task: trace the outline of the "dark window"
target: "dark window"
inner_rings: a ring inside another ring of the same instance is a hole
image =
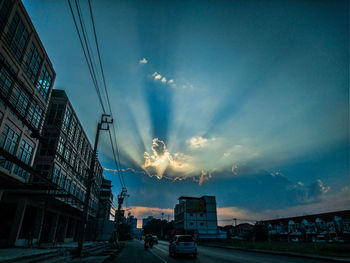
[[[202,222],[199,224],[202,226],[205,224]]]
[[[59,186],[62,188],[64,188],[66,181],[66,177],[62,172],[61,174],[61,178],[60,179]]]
[[[65,140],[63,136],[60,136],[59,139],[57,148],[57,152],[61,155],[63,155],[64,146],[65,142]]]
[[[29,109],[28,120],[34,127],[38,129],[40,126],[43,115],[43,111],[42,109],[37,103],[33,102],[30,107]]]
[[[40,78],[38,82],[37,88],[39,92],[44,99],[45,100],[47,100],[48,94],[51,86],[52,80],[52,78],[50,74],[47,70],[45,66],[40,76]]]
[[[32,159],[33,155],[33,147],[28,144],[25,140],[22,140],[20,150],[19,148],[18,158],[26,164],[29,165]],[[30,174],[25,170],[23,168],[16,165],[14,169],[14,172],[15,174],[24,178],[27,178]]]
[[[50,109],[48,115],[48,124],[60,125],[62,118],[64,107],[64,105],[62,104],[51,104]]]
[[[1,66],[1,63],[0,66],[0,90],[1,94],[5,97],[7,97],[8,94],[13,82],[13,80],[10,76],[9,74],[4,67]],[[2,61],[4,61],[3,59]]]
[[[12,3],[12,0],[0,0],[0,30],[1,34],[5,26],[9,15]]]
[[[62,128],[63,131],[66,132],[68,131],[69,124],[71,116],[71,112],[67,107],[66,110],[63,121]]]
[[[23,56],[25,49],[26,44],[29,36],[29,34],[25,26],[18,13],[16,12],[10,24],[8,32],[6,36],[6,41],[10,49],[13,53],[18,61],[20,62]]]
[[[56,139],[57,135],[46,134],[45,136],[47,139],[47,141],[42,142],[41,145],[40,151],[40,155],[45,156],[53,156],[54,152]]]
[[[32,45],[27,56],[27,58],[24,66],[24,70],[29,78],[34,85],[39,71],[42,59],[39,54],[34,44],[32,42]]]
[[[67,179],[67,182],[65,186],[65,190],[68,192],[69,192],[71,184],[71,180],[69,179]]]
[[[52,181],[57,184],[59,184],[60,174],[60,170],[56,167],[54,167],[53,176]]]
[[[25,116],[28,106],[29,102],[29,98],[28,94],[24,91],[23,91],[21,87],[18,86],[14,89],[13,94],[11,97],[11,101],[12,105],[16,108],[20,115]]]
[[[6,124],[5,123],[4,129],[1,135],[0,142],[0,147],[12,154],[15,154],[18,145],[19,135],[14,131]],[[12,163],[6,160],[4,157],[0,156],[0,166],[8,170],[10,170],[12,166]]]
[[[73,142],[75,132],[77,124],[77,122],[75,118],[72,118],[72,119],[68,135],[69,140]]]
[[[65,162],[69,162],[72,150],[70,146],[67,144],[64,152],[64,159],[67,161]]]

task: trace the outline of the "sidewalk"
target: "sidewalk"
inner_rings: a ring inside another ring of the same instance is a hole
[[[47,260],[51,262],[70,261],[72,258],[71,252],[78,247],[78,242],[71,242],[67,243],[57,243],[53,249],[51,244],[42,244],[40,248],[10,248],[0,249],[0,263],[21,262],[38,262]],[[89,255],[98,252],[98,251],[107,247],[109,243],[107,242],[85,242],[83,252],[84,254]]]
[[[330,261],[337,262],[350,263],[350,259],[348,258],[343,258],[331,257],[321,256],[310,254],[305,254],[293,252],[279,251],[268,250],[254,249],[245,248],[229,246],[225,246],[212,244],[200,244],[200,246],[212,247],[223,248],[228,249],[245,251],[250,252],[260,253],[276,255],[284,256],[288,256],[304,258],[319,260],[324,261]]]

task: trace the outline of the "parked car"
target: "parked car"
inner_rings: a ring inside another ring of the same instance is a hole
[[[192,254],[195,258],[197,255],[197,246],[192,237],[193,236],[187,235],[176,235],[169,245],[169,255],[174,257],[180,254]]]
[[[155,235],[153,235],[152,238],[153,238],[153,242],[154,244],[158,244],[158,237]]]

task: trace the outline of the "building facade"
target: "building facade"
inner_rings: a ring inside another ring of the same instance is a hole
[[[274,240],[285,241],[291,240],[299,242],[303,241],[308,242],[308,241],[321,242],[350,242],[350,210],[346,210],[342,211],[338,211],[326,213],[309,215],[268,220],[260,221],[267,226],[270,238]]]
[[[218,234],[217,219],[216,204],[216,200],[215,196],[190,197],[184,196],[179,197],[179,203],[175,207],[174,211],[175,219],[174,226],[176,230],[181,230],[185,233],[197,233],[200,238],[217,238]]]
[[[112,236],[114,229],[114,216],[112,212],[113,195],[112,190],[111,191],[112,185],[110,180],[103,179],[100,192],[100,196],[98,213],[96,219],[96,232],[97,236],[96,239],[99,240],[109,240]]]
[[[2,214],[0,218],[0,246],[13,246],[21,239],[25,239],[29,235],[34,239],[39,237],[41,212],[33,204],[38,203],[35,197],[29,193],[33,190],[32,173],[34,157],[37,153],[41,137],[45,118],[55,77],[55,72],[48,56],[32,23],[21,1],[17,0],[0,0],[0,137],[0,210]],[[33,226],[32,231],[27,231],[23,218],[29,216],[34,220],[38,220],[38,224]]]
[[[58,220],[57,226],[62,225],[61,233],[57,233],[59,236],[58,241],[71,241],[77,239],[79,234],[81,215],[85,198],[88,175],[90,164],[93,157],[93,149],[85,132],[66,94],[63,90],[53,90],[46,120],[43,134],[45,141],[41,144],[35,160],[35,168],[59,188],[64,190],[66,194],[63,196],[59,195],[61,190],[52,191],[53,198],[49,207],[61,211],[54,213],[50,225]],[[95,167],[94,176],[89,203],[89,215],[90,225],[89,229],[92,229],[97,216],[100,193],[103,177],[103,169],[97,158],[95,158]],[[67,229],[72,229],[73,232],[67,232]],[[90,239],[95,237],[87,235]],[[91,230],[90,233],[95,232]]]

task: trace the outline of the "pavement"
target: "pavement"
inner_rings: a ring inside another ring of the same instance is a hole
[[[146,262],[159,263],[192,262],[199,263],[218,263],[216,262],[225,263],[231,262],[244,263],[259,263],[263,262],[272,263],[307,263],[334,262],[333,260],[321,259],[317,258],[313,259],[309,258],[274,254],[269,254],[257,252],[237,250],[217,247],[209,247],[199,246],[198,249],[197,259],[190,256],[181,256],[174,258],[169,256],[168,249],[169,242],[159,241],[152,249],[144,250],[143,241],[135,240],[131,241],[125,242],[125,246],[121,253],[113,259],[107,260],[104,263],[141,263]]]
[[[81,259],[72,259],[71,251],[77,248],[77,242],[72,242],[70,243],[62,243],[56,244],[54,248],[52,248],[52,244],[47,245],[43,244],[40,249],[38,248],[12,248],[0,249],[0,263],[4,263],[21,262],[25,263],[36,262],[46,262],[50,263],[61,262],[102,262],[108,258],[108,255],[97,255],[100,253],[108,247],[109,247],[109,243],[105,242],[84,242],[84,248],[83,252],[85,255],[85,257]]]

